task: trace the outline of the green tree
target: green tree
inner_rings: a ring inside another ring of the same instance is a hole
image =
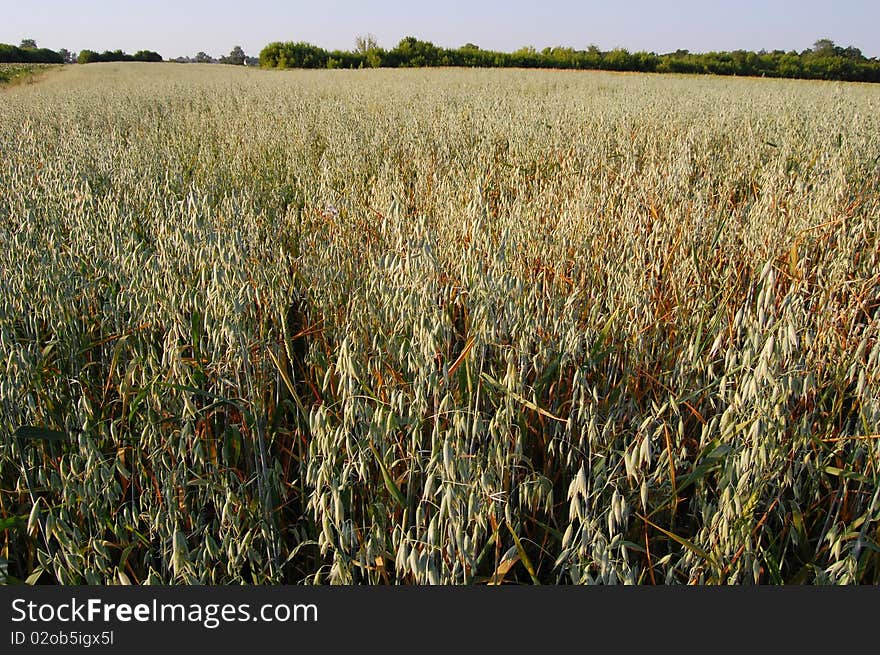
[[[212,63],[213,61],[212,57],[203,51],[199,51],[194,58],[197,63]]]
[[[407,36],[401,40],[396,48],[392,50],[389,54],[394,64],[406,67],[421,67],[442,65],[442,58],[440,50],[432,43],[427,41],[422,41],[412,36]]]
[[[621,71],[632,70],[633,59],[627,49],[623,48],[616,48],[604,55],[604,66],[612,70]]]
[[[228,57],[221,58],[222,63],[237,65],[244,65],[247,57],[241,46],[236,45],[231,51]]]
[[[355,52],[365,55],[369,52],[378,48],[379,47],[374,35],[368,33],[365,35],[360,35],[355,38]]]
[[[375,38],[372,34],[368,34],[355,37],[355,54],[360,55],[362,61],[365,66],[373,68],[379,68],[382,64],[383,58],[385,53],[379,46]]]
[[[816,41],[813,46],[812,51],[814,54],[822,56],[829,56],[835,54],[835,44],[833,40],[826,38],[821,38]]]
[[[23,49],[37,49],[37,42],[33,39],[22,39],[19,47]]]
[[[261,51],[259,55],[259,63],[261,67],[268,68],[272,68],[279,67],[279,59],[281,55],[281,50],[282,44],[279,42],[272,42],[274,43],[267,44]]]
[[[163,58],[159,54],[153,51],[146,50],[142,50],[137,52],[132,56],[135,61],[151,62],[161,62]]]
[[[260,66],[268,68],[326,68],[330,57],[329,53],[321,48],[305,42],[274,42],[266,46],[260,53]]]

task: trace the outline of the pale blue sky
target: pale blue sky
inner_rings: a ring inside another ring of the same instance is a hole
[[[268,41],[305,40],[329,49],[352,49],[355,35],[373,33],[382,47],[390,48],[408,34],[451,48],[470,42],[488,49],[512,50],[528,44],[538,48],[561,45],[584,48],[593,43],[606,50],[614,47],[661,52],[682,48],[694,51],[774,48],[804,50],[820,37],[830,38],[840,45],[855,45],[868,57],[880,57],[880,0],[745,0],[718,2],[691,0],[594,0],[579,2],[568,0],[446,0],[431,2],[387,0],[307,0],[0,0],[0,42],[18,44],[22,38],[34,38],[40,46],[73,50],[153,49],[168,58],[204,51],[218,57],[239,43],[249,55],[256,55]]]

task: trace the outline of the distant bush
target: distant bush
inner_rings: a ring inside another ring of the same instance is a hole
[[[331,57],[330,53],[322,48],[305,42],[276,42],[268,45],[262,50],[259,57],[261,66],[269,68],[327,68]]]
[[[5,63],[42,63],[61,64],[65,63],[63,55],[58,52],[45,48],[23,48],[8,44],[0,44],[0,62]]]
[[[100,53],[90,50],[84,50],[79,53],[77,62],[81,64],[104,62],[136,61],[151,62],[159,62],[163,61],[162,56],[153,51],[143,50],[137,52],[133,55],[128,54],[121,50],[107,51]]]
[[[133,59],[136,61],[153,62],[159,62],[163,61],[162,57],[157,52],[145,50],[140,50],[133,55]]]

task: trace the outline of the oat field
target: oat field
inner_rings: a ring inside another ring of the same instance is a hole
[[[0,581],[73,584],[325,584],[880,584],[880,87],[839,83],[555,71],[469,70],[260,71],[241,67],[159,64],[97,64],[54,71],[38,82],[0,91]]]

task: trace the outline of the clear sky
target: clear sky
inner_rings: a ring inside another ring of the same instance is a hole
[[[593,43],[604,50],[619,47],[660,53],[682,48],[697,52],[712,50],[806,49],[823,36],[841,45],[859,47],[867,57],[880,57],[880,0],[743,0],[718,2],[710,0],[436,0],[432,2],[377,0],[0,0],[0,42],[17,44],[24,38],[34,38],[41,47],[72,50],[156,50],[166,59],[204,51],[216,57],[228,53],[234,45],[241,45],[247,54],[256,56],[269,41],[307,41],[328,49],[352,49],[356,35],[373,33],[382,47],[391,48],[404,36],[412,35],[449,48],[471,42],[488,49],[511,51],[528,44],[537,48],[560,45],[582,49]]]

